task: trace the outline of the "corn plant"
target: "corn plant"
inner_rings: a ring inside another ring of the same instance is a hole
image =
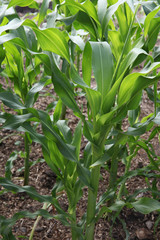
[[[156,3],[151,12],[147,12],[144,22],[140,23],[136,16],[139,8],[139,2],[121,0],[117,1],[107,1],[99,0],[97,4],[90,1],[79,2],[72,0],[68,0],[58,4],[58,9],[67,7],[70,24],[77,31],[81,29],[88,32],[88,39],[81,50],[83,55],[82,62],[82,76],[80,76],[73,61],[66,31],[54,27],[41,29],[31,20],[14,19],[0,28],[2,43],[13,42],[28,53],[32,53],[44,66],[44,75],[51,77],[52,82],[59,99],[52,118],[47,112],[34,109],[32,105],[27,105],[16,98],[16,109],[25,109],[20,119],[18,115],[8,117],[3,124],[3,128],[18,128],[30,135],[33,140],[41,144],[45,161],[57,176],[57,182],[53,188],[51,196],[41,196],[31,187],[21,187],[16,185],[4,178],[0,178],[0,184],[6,188],[15,192],[25,192],[38,201],[52,203],[59,214],[52,217],[60,220],[66,226],[71,228],[72,239],[94,239],[94,230],[96,221],[105,213],[115,212],[119,213],[124,206],[132,208],[144,214],[160,209],[160,203],[155,199],[143,197],[137,201],[133,195],[122,200],[125,188],[125,181],[131,177],[148,171],[147,177],[150,178],[150,170],[159,170],[159,162],[154,161],[154,151],[146,150],[152,166],[142,171],[129,172],[132,159],[140,148],[148,149],[147,145],[157,131],[157,126],[147,142],[140,140],[141,135],[152,128],[155,124],[159,124],[159,115],[155,100],[155,112],[138,123],[139,107],[143,90],[154,85],[155,95],[160,74],[155,72],[160,66],[160,62],[154,62],[154,58],[149,54],[155,46],[159,30],[159,12],[160,8]],[[34,31],[38,44],[38,48],[31,52],[20,37],[10,35],[7,31],[15,29],[26,25]],[[32,217],[40,215],[50,218],[51,217],[44,209],[32,215],[26,212],[19,213],[11,219],[7,220],[3,217],[0,218],[1,228],[0,232],[3,237],[9,236],[15,239],[11,232],[11,228],[5,229],[6,225],[10,220],[11,227],[21,217]],[[107,168],[110,175],[109,184],[105,194],[97,200],[98,194],[101,167],[109,161],[111,166]],[[79,120],[73,135],[65,120],[60,120],[63,102]],[[78,222],[76,215],[76,207],[83,194],[84,185],[88,187],[88,199],[86,212]],[[88,109],[86,118],[76,101],[76,90],[78,86],[86,97]],[[128,141],[129,145],[128,155],[125,159],[125,175],[119,180],[117,179],[118,163],[120,159],[120,155],[125,156],[123,149],[127,149]],[[66,193],[69,206],[67,213],[62,209],[58,201],[58,196],[63,189]],[[57,62],[57,54],[68,63],[69,75],[62,72]],[[128,114],[131,127],[125,133],[122,129],[122,121]],[[80,157],[80,149],[82,134],[88,141],[82,157]],[[32,126],[31,121],[39,122],[42,126],[43,134],[39,134]],[[140,63],[144,63],[140,72],[131,72]],[[7,96],[0,99],[11,106],[11,100]],[[71,41],[80,47],[81,45],[77,39],[70,37]],[[159,195],[157,190],[149,187],[154,197]],[[56,21],[67,21],[63,15]],[[92,87],[92,77],[94,77],[96,87]],[[147,4],[144,2],[144,10]]]
[[[7,89],[1,88],[1,97],[2,101],[7,96],[8,101],[10,98],[10,104],[5,103],[9,107],[16,110],[20,116],[21,115],[24,114],[24,108],[16,108],[16,101],[20,101],[29,106],[33,106],[34,102],[35,102],[38,95],[37,88],[39,92],[46,83],[47,79],[41,79],[40,83],[39,83],[33,87],[33,84],[37,82],[36,78],[39,73],[40,75],[40,60],[35,57],[33,58],[29,52],[24,52],[16,45],[14,41],[8,41],[14,38],[20,37],[25,44],[31,51],[37,50],[37,42],[34,35],[33,31],[31,29],[27,29],[22,26],[17,29],[10,30],[9,38],[6,42],[2,35],[1,40],[2,44],[4,41],[3,48],[1,44],[1,53],[2,51],[1,60],[1,71],[0,75],[7,84],[10,80],[13,87],[13,89]],[[28,185],[29,177],[29,156],[31,140],[28,134],[24,133],[25,157],[25,161],[24,166],[25,164],[24,179],[24,185]],[[1,26],[5,25],[8,22],[15,18],[19,19],[18,15],[13,9],[9,11],[7,9],[7,4],[4,4],[4,18],[1,17]]]

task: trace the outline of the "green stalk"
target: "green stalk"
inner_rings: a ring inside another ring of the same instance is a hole
[[[76,209],[72,210],[72,215],[71,213],[73,220],[72,224],[73,226],[71,227],[72,239],[73,240],[78,240],[77,231],[75,229],[74,225],[76,225],[76,210],[74,210]]]
[[[95,221],[94,221],[96,209],[96,204],[98,188],[99,184],[100,172],[100,166],[97,166],[93,168],[91,174],[91,184],[93,189],[89,189],[88,196],[87,214],[87,218],[85,238],[87,240],[93,240],[94,238],[94,233]],[[93,163],[97,161],[102,155],[103,151],[103,149],[100,145],[100,147],[95,146],[97,145],[92,145],[92,161]]]
[[[77,55],[77,71],[79,74],[80,64],[80,52],[78,50]]]
[[[157,113],[157,81],[154,85],[154,114],[156,117]]]
[[[60,120],[65,120],[66,112],[66,106],[63,102],[62,104],[62,110],[60,118]]]
[[[31,233],[30,232],[29,240],[32,240],[34,235],[35,230],[38,224],[42,217],[43,216],[38,216],[33,226]],[[50,203],[48,206],[48,203],[44,203],[43,208],[41,208],[45,210],[49,207]]]
[[[24,175],[24,186],[27,185],[28,185],[29,181],[29,153],[30,149],[29,148],[29,142],[26,132],[25,134],[24,140],[25,146],[25,155],[24,168],[25,166]]]
[[[139,149],[139,147],[137,147],[133,154],[129,155],[127,161],[125,170],[125,174],[123,175],[126,175],[129,171],[131,164],[132,159],[135,157]],[[118,201],[121,197],[123,193],[125,185],[125,181],[120,187],[119,192],[117,197]]]
[[[114,189],[114,188],[116,184],[117,176],[118,164],[118,160],[117,156],[119,151],[119,147],[118,145],[116,146],[115,147],[113,155],[111,162],[110,177],[109,185],[109,189]]]

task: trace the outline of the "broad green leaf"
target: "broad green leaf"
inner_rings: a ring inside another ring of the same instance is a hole
[[[77,29],[83,29],[87,31],[91,36],[91,39],[96,40],[97,40],[97,33],[92,21],[91,20],[88,15],[84,12],[81,12],[81,11],[77,13],[77,17],[75,22],[73,24],[74,28]]]
[[[60,118],[62,110],[62,103],[61,99],[59,99],[57,104],[56,105],[53,116],[55,118],[53,119],[54,121],[55,124]]]
[[[56,208],[59,213],[63,215],[63,218],[67,218],[71,220],[72,219],[69,214],[66,213],[60,206],[57,200],[57,199],[54,198],[50,196],[46,195],[41,195],[32,187],[28,186],[24,186],[22,187],[15,184],[5,178],[1,177],[0,178],[0,185],[4,187],[6,189],[13,192],[18,193],[24,192],[26,193],[33,199],[43,203],[49,203],[53,204],[55,208]],[[54,217],[56,217],[55,215]]]
[[[118,200],[120,201],[116,201],[111,207],[109,207],[110,210],[115,211],[117,211],[115,212],[119,211],[126,205],[124,201]]]
[[[50,140],[55,141],[58,147],[58,148],[64,157],[68,159],[68,160],[75,161],[77,162],[77,158],[75,154],[75,147],[74,147],[70,145],[65,143],[61,137],[59,136],[57,132],[53,126],[53,125],[48,114],[42,111],[37,111],[35,117],[37,117],[37,114],[38,113],[40,122],[42,123],[43,131],[44,131],[44,135]]]
[[[87,99],[89,103],[93,117],[93,119],[95,119],[97,114],[100,112],[101,104],[101,93],[92,89],[90,89],[86,88]]]
[[[27,113],[29,114],[19,115],[12,115],[8,118],[6,120],[4,124],[3,123],[3,128],[9,129],[11,130],[16,129],[22,125],[25,121],[30,120],[31,120],[33,116],[31,115],[33,114]]]
[[[46,202],[53,203],[53,198],[51,196],[43,195],[38,194],[34,188],[29,186],[25,186],[23,187],[16,185],[10,181],[2,177],[0,177],[0,185],[2,186],[6,189],[10,191],[17,192],[15,193],[20,192],[25,192],[33,198],[33,199],[43,203]]]
[[[41,23],[44,19],[46,15],[48,7],[49,7],[49,4],[50,0],[43,0],[40,10],[39,15],[38,21],[38,25],[39,27]]]
[[[113,106],[114,104],[116,95],[120,85],[122,81],[122,77],[120,77],[114,84],[111,89],[105,97],[104,100],[102,107],[103,112],[104,114],[108,113]]]
[[[160,7],[157,7],[157,8],[150,12],[145,19],[144,26],[144,36],[146,37],[148,33],[150,26],[150,24],[152,20],[155,16],[160,10]]]
[[[128,67],[132,65],[135,61],[139,61],[138,64],[142,62],[147,55],[148,57],[148,53],[142,49],[137,48],[133,48],[125,57],[120,66],[117,74],[117,79],[121,76],[123,75],[123,77]]]
[[[105,0],[98,0],[97,6],[98,10],[98,17],[101,24],[102,22],[107,9],[107,1]]]
[[[89,0],[87,0],[82,3],[77,2],[73,0],[66,0],[65,3],[67,6],[68,8],[68,6],[74,8],[78,11],[79,10],[84,12],[88,14],[89,17],[93,18],[96,22],[98,25],[99,23],[99,22],[96,9],[92,2]]]
[[[13,6],[19,6],[23,7],[28,6],[34,2],[34,0],[11,0],[9,3],[8,8],[12,7]]]
[[[139,107],[133,110],[129,110],[128,113],[128,119],[130,126],[133,126],[138,120],[140,112],[140,107],[138,106]]]
[[[11,171],[13,167],[13,162],[17,159],[18,155],[16,151],[15,151],[11,153],[8,160],[7,160],[5,168],[5,177],[9,180],[11,180],[12,176],[12,171]]]
[[[71,25],[75,20],[77,16],[77,14],[67,17],[63,17],[62,15],[58,15],[57,20],[64,22],[67,26]]]
[[[160,65],[160,63],[157,63],[159,62],[151,64],[149,68],[144,69],[139,73],[134,73],[127,76],[123,81],[120,88],[118,98],[118,103],[119,107],[122,105],[128,103],[126,102],[133,100],[131,99],[137,95],[135,94],[139,94],[140,91],[145,88],[157,81],[159,77],[158,75],[156,76],[150,77],[144,76],[148,73],[153,70],[158,68]]]
[[[118,7],[126,1],[127,0],[119,0],[118,2],[108,8],[104,16],[102,24],[102,36],[103,36],[110,20],[113,14],[117,11]]]
[[[35,84],[33,86],[29,91],[27,94],[25,104],[26,108],[28,108],[32,107],[35,101],[35,95],[42,90],[45,85],[46,81],[47,81],[46,79],[42,79],[42,80]]]
[[[16,29],[20,27],[22,25],[22,21],[17,18],[14,18],[14,19],[10,21],[7,25],[1,26],[0,27],[0,34],[5,31],[8,30]]]
[[[160,210],[160,202],[154,199],[149,198],[145,197],[133,203],[132,202],[132,206],[136,209],[136,211],[143,213],[141,214],[148,214],[154,211]]]
[[[42,216],[47,219],[51,219],[53,218],[46,210],[42,209],[39,210],[33,213],[27,211],[23,211],[17,212],[17,213],[13,215],[13,217],[8,219],[2,216],[0,216],[0,233],[4,238],[2,239],[9,240],[16,240],[16,239],[12,234],[12,228],[19,219],[24,218],[35,218],[39,216]]]
[[[97,117],[97,124],[98,126],[102,126],[108,123],[110,123],[111,119],[112,120],[116,110],[112,110],[114,111],[110,111],[110,112]]]
[[[147,2],[143,2],[142,5],[143,8],[146,15],[147,15],[157,7],[157,6],[153,1],[149,2],[151,1]]]
[[[157,39],[160,29],[160,17],[152,19],[151,23],[150,21],[150,26],[148,32],[148,37],[146,43],[147,46],[148,44],[148,49],[151,50],[155,45],[157,41]]]
[[[25,107],[21,102],[19,97],[15,94],[9,91],[4,91],[6,92],[1,92],[0,95],[0,100],[7,106],[13,109],[25,109]]]
[[[121,36],[120,32],[114,30],[112,31],[108,31],[108,36],[112,44],[111,43],[111,47],[113,54],[117,61],[118,61],[118,60],[121,55],[124,44],[124,43]]]
[[[63,57],[69,62],[70,62],[70,59],[68,45],[66,40],[63,34],[60,30],[56,29],[57,28],[51,29],[40,30],[37,28],[38,29],[33,28],[34,32],[35,32],[39,42],[42,49],[46,51],[50,51],[55,53]]]
[[[82,51],[84,50],[85,44],[83,39],[81,39],[83,38],[78,35],[77,36],[71,35],[69,35],[69,37],[73,43],[77,44]]]
[[[88,43],[90,42],[87,42],[84,49],[83,53],[82,68],[83,78],[85,82],[89,87],[90,85],[92,70],[92,49],[90,44]]]
[[[86,84],[85,80],[84,82],[83,80],[79,75],[79,74],[76,70],[72,62],[71,64],[71,77],[73,82],[78,85],[82,88],[88,88],[90,87]]]
[[[127,103],[127,108],[128,110],[132,110],[137,109],[140,104],[140,102],[142,98],[142,91],[140,91],[140,92],[136,94],[136,95],[132,97],[132,99],[129,103],[128,105]]]
[[[58,128],[62,134],[66,142],[70,144],[72,141],[72,135],[71,130],[67,125],[66,121],[64,120],[58,120],[56,124],[58,127]]]
[[[46,138],[42,135],[36,132],[30,124],[26,122],[24,124],[23,122],[24,116],[27,117],[24,115],[22,115],[21,118],[22,119],[18,118],[19,122],[18,125],[22,126],[20,127],[22,128],[18,128],[22,131],[24,131],[30,134],[31,138],[36,142],[40,144],[41,144],[43,152],[44,157],[46,162],[51,169],[57,176],[61,177],[61,175],[58,168],[55,164],[52,158],[51,159],[50,151],[48,147],[48,143]],[[26,115],[30,115],[31,114],[26,114]],[[20,122],[21,120],[21,124]]]
[[[102,99],[102,104],[104,99],[104,98],[109,91],[112,85],[113,69],[113,62],[112,53],[109,44],[106,42],[90,42],[92,49],[92,62],[93,70],[95,78],[97,85],[97,90],[101,93]]]
[[[0,45],[0,54],[1,52],[0,57],[0,66],[1,68],[1,64],[5,58],[5,50],[4,50],[2,45]]]
[[[32,28],[36,35],[40,44],[42,49],[46,51],[50,51],[55,53],[63,57],[69,62],[70,62],[70,59],[68,45],[66,40],[63,34],[59,29],[53,28],[42,30],[40,30],[32,20],[28,19],[22,21],[18,19],[14,19],[7,24],[8,25],[2,26],[0,28],[0,34],[5,31],[19,28],[22,25],[24,25]]]
[[[93,184],[90,182],[91,177],[90,179],[90,176],[91,175],[90,171],[79,163],[77,165],[77,172],[79,177],[82,182],[90,188],[92,189],[91,185]]]
[[[54,85],[55,89],[55,90],[60,97],[64,104],[70,108],[74,111],[79,115],[81,116],[82,115],[80,110],[74,98],[74,92],[72,87],[68,79],[65,74],[64,74],[59,70],[54,62],[53,61],[52,70],[52,81]]]
[[[72,145],[76,147],[76,154],[78,160],[79,158],[80,149],[81,145],[82,133],[82,123],[83,122],[79,121],[75,129],[72,141]]]
[[[48,141],[48,148],[50,155],[51,163],[50,162],[49,167],[52,163],[52,166],[53,164],[56,165],[57,169],[60,169],[60,172],[61,170],[64,175],[65,163],[64,158],[62,154],[60,152],[55,142],[51,141]],[[54,168],[50,168],[52,169],[56,168],[55,167],[56,166],[53,166]],[[59,175],[60,177],[60,174]]]

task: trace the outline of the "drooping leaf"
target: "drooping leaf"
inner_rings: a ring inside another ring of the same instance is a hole
[[[127,76],[123,81],[120,88],[118,99],[118,105],[120,106],[132,100],[132,98],[136,96],[137,93],[138,95],[141,90],[151,85],[159,79],[159,78],[158,74],[157,76],[150,77],[144,76],[152,70],[158,68],[160,64],[158,63],[153,63],[150,67],[145,69],[140,72],[142,73],[134,73]]]
[[[1,92],[0,95],[0,100],[7,106],[13,109],[25,109],[25,107],[21,102],[19,97],[15,94],[9,91],[4,91],[6,92]]]
[[[76,9],[77,12],[79,10],[84,12],[88,14],[89,17],[93,18],[96,22],[98,24],[99,24],[99,20],[98,19],[96,9],[91,1],[87,0],[82,3],[76,2],[73,0],[66,0],[65,2],[67,6],[68,8],[68,6],[73,8]]]
[[[58,128],[61,132],[66,142],[70,144],[72,141],[72,135],[71,130],[67,125],[66,121],[64,120],[59,120],[58,122],[57,120],[56,126],[57,124]]]
[[[64,104],[70,108],[74,111],[81,116],[82,115],[80,110],[74,98],[74,92],[72,87],[68,79],[65,74],[62,73],[58,68],[54,62],[53,61],[52,70],[52,81],[54,85],[55,89],[55,90],[60,97]]]
[[[78,35],[77,36],[71,35],[69,35],[69,37],[73,43],[74,42],[77,46],[78,45],[81,50],[83,51],[85,46],[84,40],[82,39],[83,38]]]
[[[27,94],[25,104],[26,108],[29,108],[33,106],[35,98],[35,95],[42,90],[45,85],[45,84],[47,80],[48,79],[42,79],[42,80],[35,84],[33,86],[29,91]]]
[[[154,199],[148,198],[149,197],[144,197],[137,201],[132,203],[132,205],[137,211],[142,213],[143,214],[148,214],[154,211],[160,210],[160,202]]]
[[[83,29],[85,30],[90,34],[91,38],[91,39],[96,40],[97,40],[97,33],[92,21],[91,20],[89,16],[84,12],[81,12],[81,11],[77,13],[77,17],[75,22],[73,24],[75,29]]]
[[[89,87],[85,82],[79,75],[79,74],[76,70],[72,62],[71,65],[71,77],[73,82],[78,85],[82,88],[88,88]]]
[[[55,28],[42,30],[36,29],[35,28],[33,29],[36,34],[37,37],[42,49],[46,51],[50,51],[55,53],[63,57],[69,62],[70,62],[70,59],[68,45],[66,40],[62,32],[59,30]]]
[[[25,192],[29,195],[34,199],[40,202],[46,202],[53,203],[53,200],[51,196],[43,195],[38,194],[34,188],[29,186],[25,186],[23,187],[16,185],[10,181],[2,177],[0,177],[0,185],[4,187],[6,189],[10,191],[17,192],[15,193],[20,192]]]
[[[35,0],[11,0],[8,6],[8,8],[12,7],[13,6],[19,6],[23,7],[31,5],[34,1]]]
[[[17,159],[18,155],[16,151],[15,151],[11,153],[9,158],[6,163],[5,170],[5,177],[9,180],[11,180],[12,175],[12,171],[11,171],[13,167],[13,162]]]

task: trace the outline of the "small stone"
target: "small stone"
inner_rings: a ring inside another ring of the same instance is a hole
[[[136,231],[136,235],[138,239],[143,240],[148,239],[151,234],[146,228],[141,228]]]
[[[21,228],[19,230],[24,234],[28,233],[27,232],[27,228],[25,227],[20,227]]]
[[[149,220],[145,223],[148,229],[151,230],[153,226],[153,222]]]
[[[38,232],[42,232],[43,231],[43,227],[37,227],[35,231]]]

